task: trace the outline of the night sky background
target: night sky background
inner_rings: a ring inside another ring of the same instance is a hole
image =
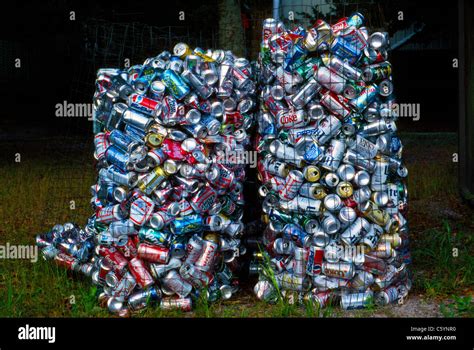
[[[84,118],[58,118],[54,115],[55,105],[65,100],[75,103],[88,103],[92,100],[96,68],[117,65],[119,61],[116,56],[100,56],[101,45],[107,45],[106,36],[99,40],[100,33],[95,37],[90,34],[97,23],[114,23],[118,25],[136,22],[138,28],[177,26],[168,39],[147,45],[148,33],[134,34],[134,38],[143,38],[143,41],[117,43],[109,49],[109,54],[122,43],[122,56],[130,58],[132,65],[142,63],[145,58],[159,53],[169,41],[179,34],[195,45],[211,45],[216,42],[217,24],[217,0],[193,2],[178,0],[166,2],[166,8],[161,1],[152,2],[130,1],[121,4],[114,1],[49,1],[37,2],[3,2],[0,23],[0,86],[3,102],[0,112],[0,138],[10,139],[67,133],[91,137],[91,123]],[[442,36],[447,45],[440,49],[401,51],[392,52],[390,60],[394,68],[393,77],[399,102],[421,103],[421,120],[416,123],[402,119],[398,127],[405,131],[456,131],[458,98],[457,91],[458,71],[452,68],[452,59],[457,56],[457,10],[455,1],[450,5],[408,1],[396,1],[397,5],[406,12],[407,18],[425,23],[427,28],[414,39],[419,43],[435,41]],[[250,20],[258,24],[265,18],[258,18],[252,7],[271,9],[271,1],[243,1]],[[178,11],[185,11],[186,19],[184,23],[178,20]],[[14,69],[15,58],[21,58],[22,69]],[[69,11],[75,11],[76,21],[69,21]]]

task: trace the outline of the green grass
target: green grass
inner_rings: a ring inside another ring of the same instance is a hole
[[[431,297],[442,296],[446,296],[460,290],[467,290],[474,285],[474,257],[472,249],[474,245],[474,239],[471,232],[467,233],[461,230],[452,230],[449,224],[446,221],[443,229],[432,229],[422,233],[416,243],[413,247],[412,252],[413,258],[419,270],[424,272],[418,274],[415,280],[415,286]]]
[[[452,297],[453,301],[449,303],[442,303],[440,306],[441,313],[446,317],[474,317],[474,302],[472,296],[467,296],[461,297],[453,295]]]
[[[457,191],[457,165],[451,161],[452,153],[456,152],[457,142],[454,134],[404,134],[400,136],[404,142],[409,178],[410,210],[408,217],[410,223],[413,261],[412,269],[415,273],[413,293],[421,294],[426,298],[439,301],[444,316],[457,315],[472,317],[472,300],[468,303],[465,298],[473,294],[473,251],[474,213],[459,202]],[[72,221],[83,225],[91,213],[90,204],[90,187],[96,179],[89,150],[73,150],[74,140],[70,141],[71,149],[60,152],[56,140],[42,140],[39,144],[26,145],[18,151],[16,145],[7,145],[2,155],[6,160],[0,164],[0,244],[34,244],[34,235],[49,230],[54,224]],[[62,317],[113,317],[109,311],[98,306],[95,287],[83,276],[69,272],[41,259],[36,263],[17,260],[0,260],[0,317],[41,317],[45,316]],[[281,296],[276,304],[272,305],[256,300],[251,291],[251,286],[246,286],[244,290],[230,300],[211,304],[201,300],[193,312],[165,311],[155,307],[136,313],[133,317],[334,317],[347,315],[337,306],[320,309],[315,304],[296,305]],[[446,218],[443,212],[433,212],[433,204],[460,212],[461,218],[456,220]],[[373,308],[351,312],[354,317],[369,317],[376,312]],[[17,152],[22,152],[22,163],[14,163],[12,155]],[[452,247],[458,248],[458,258],[452,256]],[[76,210],[69,208],[70,200],[75,200]],[[390,308],[383,308],[386,315],[391,316]],[[69,303],[72,295],[75,299],[75,304]]]

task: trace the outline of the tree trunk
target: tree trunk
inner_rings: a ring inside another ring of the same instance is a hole
[[[218,8],[219,14],[219,49],[230,50],[236,55],[241,57],[245,56],[245,49],[244,30],[242,24],[240,6],[239,0],[220,0]]]

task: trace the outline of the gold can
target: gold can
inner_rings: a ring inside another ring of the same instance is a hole
[[[204,60],[202,61],[209,62],[214,62],[215,60],[211,57],[205,54],[205,53],[195,49],[193,53],[194,55],[198,56]]]
[[[307,51],[313,52],[317,50],[330,45],[334,38],[333,37],[330,25],[324,21],[320,21],[317,26],[309,29],[305,38],[303,42],[304,46],[309,50]]]
[[[381,236],[381,241],[385,241],[390,243],[393,248],[395,248],[401,245],[402,241],[401,237],[396,233],[394,234],[386,234]]]
[[[380,226],[385,227],[385,226],[388,222],[390,218],[390,217],[387,212],[378,207],[375,203],[369,200],[365,204],[361,211],[365,217],[374,223]]]
[[[165,137],[163,135],[156,133],[148,133],[145,137],[145,141],[147,146],[153,148],[159,147],[162,143],[163,142]]]
[[[203,235],[203,239],[214,243],[218,244],[220,243],[220,239],[218,234],[213,232],[207,232]]]
[[[315,199],[321,200],[325,198],[327,194],[326,190],[324,186],[320,184],[315,184],[314,189],[314,195],[313,195]]]
[[[264,261],[264,256],[263,252],[259,251],[257,251],[253,253],[253,257],[258,261]]]
[[[349,198],[353,193],[353,187],[351,183],[349,182],[345,182],[345,181],[339,183],[336,189],[337,194],[342,198]]]
[[[390,218],[390,221],[387,226],[388,228],[389,229],[387,231],[391,234],[396,234],[399,232],[400,228],[399,222],[393,218]]]
[[[262,214],[261,218],[262,222],[266,225],[269,224],[270,220],[268,215],[266,214]]]
[[[191,48],[186,44],[184,43],[179,43],[174,46],[173,53],[174,55],[179,57],[182,59],[191,54],[192,52]]]
[[[164,170],[162,167],[158,166],[144,177],[137,183],[137,187],[143,192],[148,195],[158,186],[161,184],[168,175]]]
[[[384,259],[392,257],[395,252],[392,247],[390,243],[386,241],[382,242],[380,242],[370,254],[371,255],[380,258],[384,258]]]
[[[321,176],[321,173],[319,168],[313,165],[309,165],[304,168],[303,174],[306,180],[310,182],[315,182],[319,180]]]

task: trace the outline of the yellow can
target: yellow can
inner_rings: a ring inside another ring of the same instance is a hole
[[[342,198],[349,198],[353,193],[353,187],[351,183],[349,182],[340,182],[337,187],[336,190],[337,194]]]
[[[309,165],[304,168],[303,173],[306,180],[310,182],[315,182],[319,180],[321,176],[321,173],[319,168],[313,165]]]

